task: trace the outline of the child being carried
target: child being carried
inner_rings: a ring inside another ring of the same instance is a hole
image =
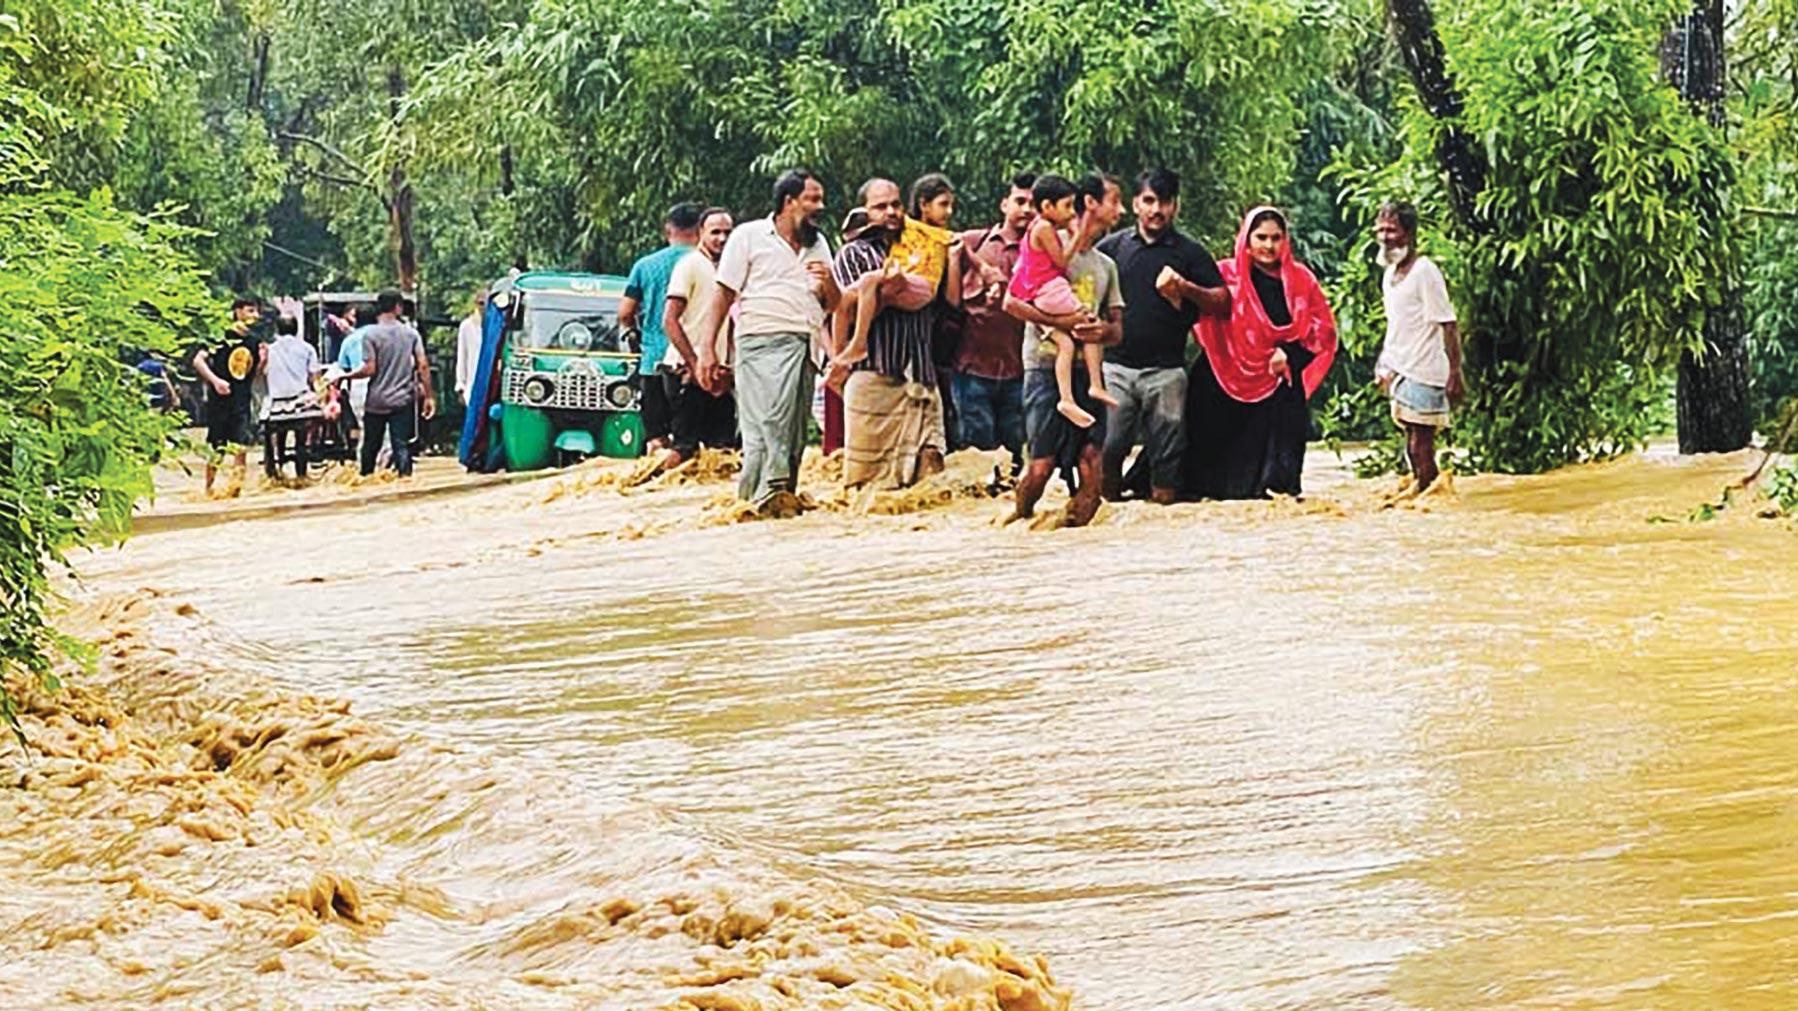
[[[1075,217],[1075,188],[1069,180],[1049,173],[1038,178],[1031,194],[1037,215],[1028,232],[1008,290],[1012,297],[1029,303],[1040,312],[1057,317],[1086,311],[1071,287],[1066,269],[1074,251],[1063,241],[1060,233],[1070,229]],[[1059,394],[1058,411],[1081,428],[1093,426],[1096,418],[1077,404],[1074,391],[1073,370],[1075,347],[1078,343],[1089,377],[1089,396],[1099,403],[1114,407],[1118,403],[1103,387],[1103,348],[1097,343],[1077,341],[1067,330],[1051,329],[1047,332],[1056,345],[1055,373]]]
[[[959,260],[959,240],[947,227],[954,208],[954,196],[946,180],[921,194],[925,183],[942,177],[932,175],[914,184],[914,216],[907,215],[900,233],[888,251],[882,269],[866,274],[842,292],[843,299],[833,322],[833,345],[843,349],[833,357],[832,386],[840,388],[840,381],[846,377],[848,368],[868,357],[868,339],[873,320],[887,305],[879,291],[881,283],[904,273],[930,284],[933,295],[940,292],[951,260]],[[951,302],[960,297],[951,292]]]

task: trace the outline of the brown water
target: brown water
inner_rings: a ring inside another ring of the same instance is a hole
[[[337,915],[292,949],[268,941],[262,918],[195,936],[148,912],[91,966],[57,948],[19,960],[51,931],[46,906],[104,902],[77,889],[0,896],[0,926],[13,926],[0,990],[133,1002],[121,994],[216,1003],[659,1007],[701,984],[665,936],[590,914],[609,900],[715,889],[724,904],[791,900],[818,956],[866,966],[881,930],[996,938],[1041,956],[1080,1008],[1791,1007],[1798,999],[1798,660],[1798,531],[1736,511],[1711,524],[1647,522],[1685,513],[1749,466],[1742,456],[1698,462],[1645,457],[1533,479],[1472,479],[1430,509],[1380,509],[1374,488],[1318,472],[1312,503],[1111,508],[1091,530],[1038,532],[989,525],[997,503],[971,501],[908,517],[812,515],[791,522],[713,527],[694,523],[718,485],[645,490],[530,484],[465,497],[157,534],[81,562],[91,594],[155,586],[203,615],[161,635],[220,670],[257,672],[284,698],[303,692],[348,699],[399,757],[317,777],[282,809],[325,818],[304,884],[329,871],[358,882],[365,923]],[[863,971],[893,993],[839,984],[792,998],[800,1007],[1031,1007],[959,993],[928,951]],[[114,845],[115,863],[197,881],[198,868]],[[275,870],[251,861],[220,870],[214,889],[240,896]],[[17,842],[0,850],[0,884],[44,877]],[[184,965],[154,962],[161,935],[179,936]],[[806,943],[791,939],[755,964],[787,966]]]

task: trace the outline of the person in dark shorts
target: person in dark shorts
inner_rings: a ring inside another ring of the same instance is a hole
[[[716,263],[735,225],[730,211],[715,206],[702,213],[698,247],[677,262],[670,278],[661,322],[670,343],[658,374],[670,411],[671,440],[659,469],[670,469],[693,457],[701,445],[714,448],[737,446],[736,401],[727,384],[709,391],[695,380],[703,363],[707,368],[722,367],[723,374],[729,376],[729,324],[726,320],[709,350],[694,347],[690,335],[708,315],[716,292]]]
[[[1093,247],[1115,224],[1121,215],[1120,185],[1115,178],[1093,173],[1076,183],[1077,219],[1067,241],[1072,254],[1066,271],[1071,289],[1086,311],[1070,316],[1047,315],[1026,301],[1007,294],[1004,309],[1026,323],[1022,348],[1024,374],[1022,394],[1028,461],[1015,488],[1015,509],[1005,522],[1029,518],[1055,470],[1078,474],[1073,496],[1064,514],[1065,525],[1080,526],[1090,522],[1099,507],[1107,416],[1102,405],[1090,398],[1083,363],[1076,359],[1074,390],[1078,404],[1096,419],[1090,426],[1078,426],[1059,410],[1060,389],[1054,373],[1057,345],[1045,337],[1047,328],[1061,328],[1080,340],[1114,346],[1122,337],[1123,297],[1115,262]]]
[[[206,386],[205,421],[211,454],[205,464],[204,478],[206,494],[212,494],[219,460],[230,455],[240,483],[247,464],[247,447],[256,442],[252,408],[252,384],[261,367],[262,344],[252,331],[261,316],[256,299],[240,296],[234,300],[232,310],[233,322],[217,342],[196,352],[191,362]]]

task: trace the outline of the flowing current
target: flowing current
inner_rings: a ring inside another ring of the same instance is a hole
[[[1707,524],[1684,518],[1750,465],[1742,456],[1693,461],[1652,454],[1538,478],[1476,478],[1429,507],[1384,508],[1372,485],[1317,471],[1306,503],[1109,507],[1087,531],[993,526],[1000,503],[959,499],[931,511],[722,526],[695,522],[727,485],[701,484],[624,493],[567,476],[475,493],[156,532],[77,560],[83,600],[153,590],[187,617],[139,616],[164,658],[267,680],[269,697],[340,699],[394,742],[381,755],[281,793],[272,823],[329,805],[332,822],[256,863],[187,841],[172,853],[56,834],[93,785],[44,793],[37,836],[0,845],[1,987],[28,1005],[173,1001],[203,1006],[777,1007],[746,988],[782,956],[797,1007],[1048,1007],[1049,997],[961,997],[939,949],[913,992],[855,960],[873,924],[1041,957],[1076,1009],[1786,1007],[1798,1002],[1798,626],[1798,531],[1740,507]],[[631,927],[661,895],[704,890],[779,923],[784,902],[814,912],[784,950],[701,979],[665,930]],[[264,880],[292,878],[318,894],[327,908],[297,941],[264,905]],[[159,895],[186,881],[202,907],[122,901],[120,879]],[[81,823],[89,836],[130,833],[114,813]],[[247,696],[218,673],[193,690],[238,699]],[[847,975],[808,997],[833,958]]]

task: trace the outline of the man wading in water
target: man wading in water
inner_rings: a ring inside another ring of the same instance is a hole
[[[227,456],[231,458],[237,484],[241,486],[247,463],[247,447],[256,441],[252,411],[252,384],[261,367],[266,350],[251,331],[261,316],[255,299],[240,297],[233,302],[233,322],[217,343],[196,353],[191,362],[206,385],[205,417],[210,453],[204,471],[205,492],[209,496],[213,493],[218,462]]]
[[[1069,285],[1086,311],[1066,316],[1047,315],[1031,304],[1008,293],[1003,301],[1005,311],[1026,322],[1022,346],[1024,419],[1030,458],[1017,484],[1015,511],[1005,522],[1030,518],[1055,469],[1078,470],[1079,480],[1064,515],[1067,526],[1083,526],[1091,520],[1099,507],[1103,465],[1101,449],[1106,439],[1106,414],[1101,404],[1091,398],[1083,361],[1076,355],[1073,389],[1077,402],[1095,418],[1093,425],[1079,426],[1058,410],[1059,388],[1054,372],[1057,348],[1046,336],[1045,328],[1061,328],[1079,341],[1109,346],[1121,340],[1124,305],[1116,264],[1093,244],[1115,226],[1122,212],[1119,181],[1097,173],[1077,181],[1075,230],[1066,238],[1071,255],[1066,269]]]
[[[1409,203],[1388,202],[1378,211],[1375,228],[1386,270],[1381,284],[1388,329],[1376,369],[1376,381],[1391,399],[1392,417],[1406,432],[1406,451],[1417,494],[1428,490],[1439,477],[1435,449],[1436,430],[1450,425],[1452,408],[1463,398],[1461,351],[1456,315],[1438,266],[1416,252],[1417,213]]]
[[[835,308],[841,295],[832,277],[830,248],[816,225],[824,206],[824,190],[818,180],[801,168],[784,172],[773,184],[774,212],[770,217],[742,224],[732,232],[720,256],[716,272],[717,292],[705,319],[686,335],[700,346],[725,347],[723,362],[735,358],[734,378],[742,443],[742,470],[737,494],[767,516],[793,515],[799,510],[796,487],[813,390],[811,347],[829,311]],[[699,362],[697,380],[708,393],[723,394],[727,379],[720,361]],[[733,304],[740,304],[735,329],[718,345],[719,333]]]

